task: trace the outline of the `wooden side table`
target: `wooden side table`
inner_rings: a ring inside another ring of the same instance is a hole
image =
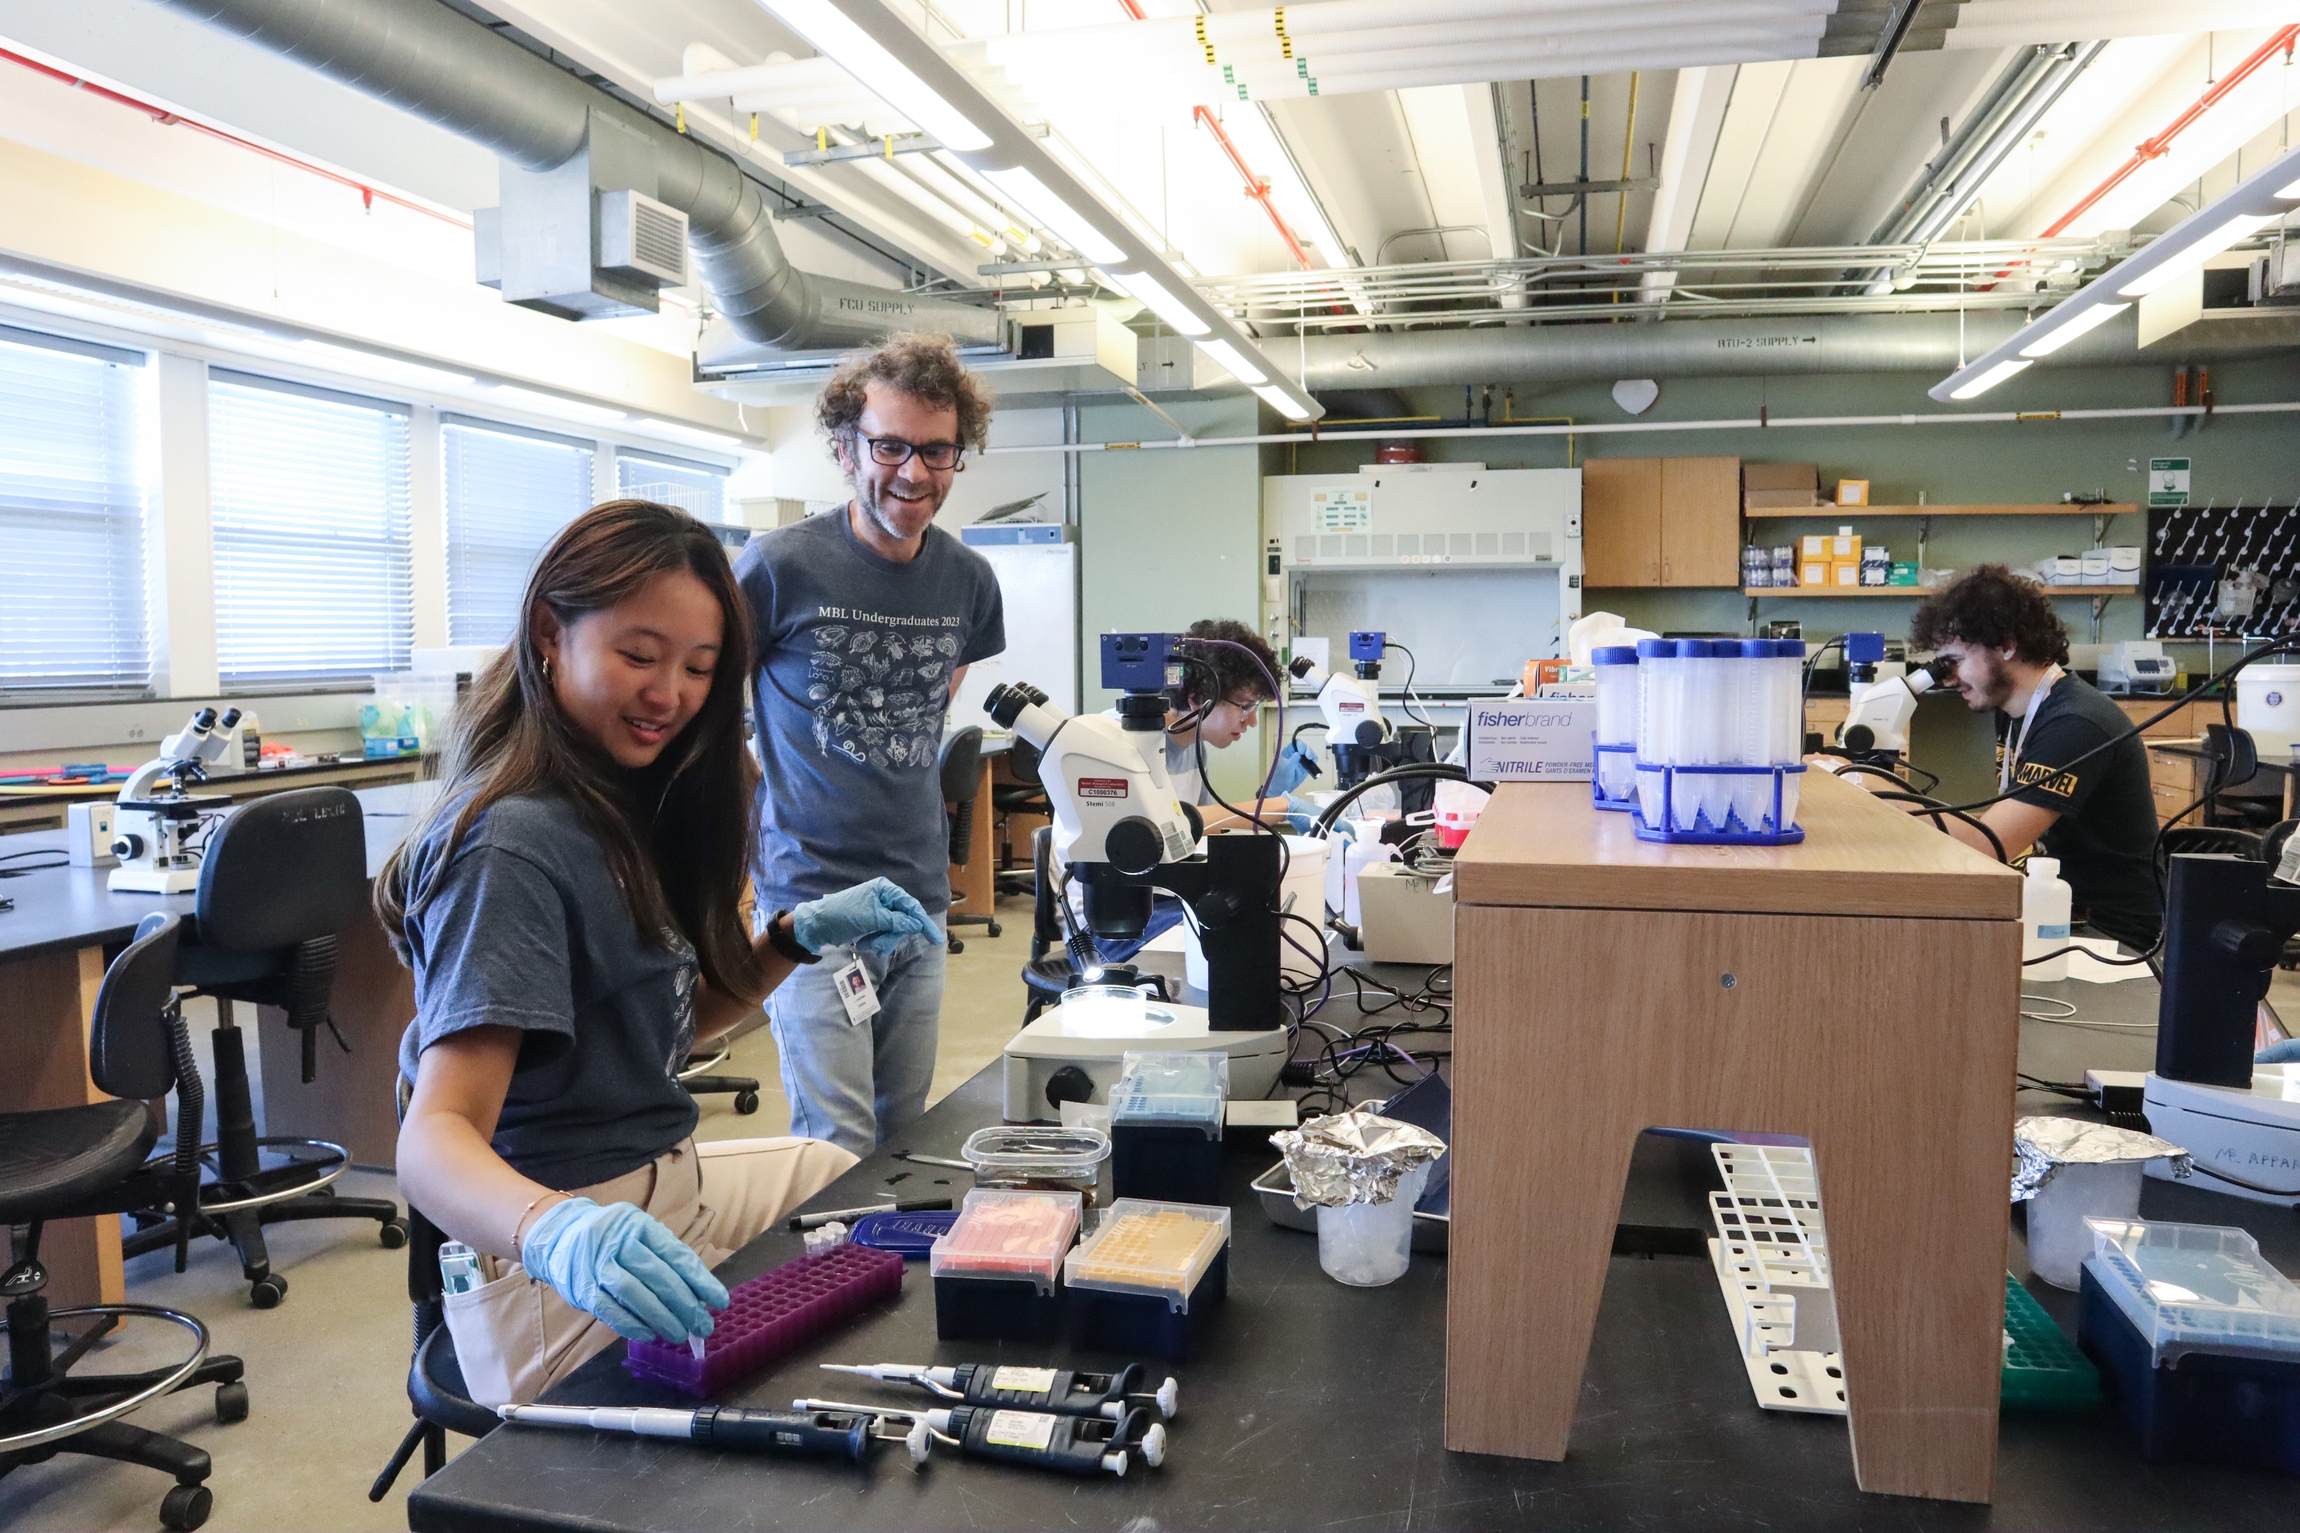
[[[1812,1142],[1829,1230],[1856,1479],[1864,1490],[1966,1501],[1990,1500],[1994,1476],[2020,957],[2019,876],[1823,772],[1811,771],[1799,806],[1806,842],[1778,849],[1667,846],[1636,841],[1628,815],[1594,810],[1585,785],[1506,785],[1497,794],[1457,861],[1453,1245],[1449,1257],[1446,1445],[1454,1450],[1553,1460],[1565,1457],[1633,1142],[1649,1126],[1736,1129],[1799,1135]],[[1683,1316],[1685,1325],[1724,1325],[1722,1312]]]

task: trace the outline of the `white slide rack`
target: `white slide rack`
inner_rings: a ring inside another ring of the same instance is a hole
[[[1709,1195],[1718,1236],[1707,1243],[1759,1407],[1770,1410],[1845,1415],[1846,1406],[1825,1228],[1811,1151],[1805,1147],[1715,1143],[1711,1148],[1726,1189]]]

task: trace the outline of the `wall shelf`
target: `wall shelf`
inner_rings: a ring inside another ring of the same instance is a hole
[[[1903,597],[1915,599],[1932,594],[1932,588],[1910,586],[1826,588],[1783,587],[1744,588],[1742,595],[1753,599],[1770,598],[1835,599],[1853,597]],[[2068,586],[2039,586],[2051,597],[2101,598],[2140,593],[2139,585],[2090,585]]]
[[[2108,503],[2081,505],[2055,503],[2027,505],[1826,506],[1744,509],[1744,519],[1857,519],[1865,517],[2002,516],[2110,516],[2136,513],[2140,508],[2135,503]]]

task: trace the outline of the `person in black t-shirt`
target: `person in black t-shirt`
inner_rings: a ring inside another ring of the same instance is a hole
[[[1982,565],[1920,604],[1912,624],[1911,643],[1957,663],[1953,685],[1973,711],[1997,711],[1999,789],[2012,794],[1978,813],[2012,858],[2038,846],[2061,862],[2061,874],[2071,887],[2076,917],[2099,933],[2143,950],[2154,944],[2163,914],[2153,863],[2157,826],[2144,746],[2121,711],[2084,680],[2067,672],[2068,636],[2044,589],[1998,565]],[[1948,834],[1993,854],[1987,838],[1966,823],[1944,819]]]

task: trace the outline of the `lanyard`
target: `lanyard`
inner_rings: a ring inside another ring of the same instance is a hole
[[[2033,690],[2013,749],[2006,754],[2000,774],[2000,793],[2011,790],[2014,771],[2031,725],[2046,698],[2066,673],[2055,663],[2047,669]]]

